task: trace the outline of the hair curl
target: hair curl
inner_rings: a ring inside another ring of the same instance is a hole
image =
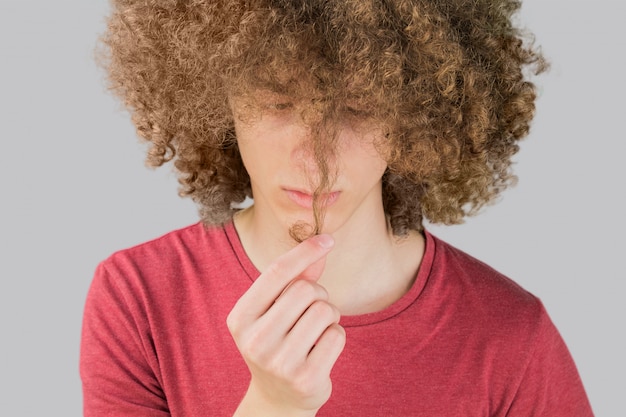
[[[221,223],[231,218],[235,209],[231,205],[251,196],[250,180],[237,149],[233,116],[227,100],[230,94],[244,95],[265,88],[299,97],[315,96],[329,98],[335,111],[346,104],[364,110],[384,128],[389,168],[383,178],[383,200],[394,234],[401,236],[409,230],[421,230],[423,217],[434,223],[456,224],[491,201],[516,179],[509,168],[519,140],[527,135],[534,111],[535,87],[528,79],[527,68],[538,74],[546,68],[546,62],[511,19],[520,7],[520,1],[506,0],[184,0],[113,0],[106,33],[102,36],[102,53],[111,89],[126,102],[139,135],[150,143],[147,164],[157,167],[173,159],[183,194],[199,204],[201,216],[206,223]],[[324,166],[324,145],[314,147],[318,163]]]

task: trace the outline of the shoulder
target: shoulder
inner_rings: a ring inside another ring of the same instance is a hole
[[[112,285],[117,285],[128,287],[127,291],[138,291],[141,287],[144,291],[149,287],[164,289],[178,286],[195,277],[208,276],[212,272],[232,263],[236,263],[236,258],[226,226],[207,226],[201,223],[197,223],[186,227],[172,231],[157,238],[116,252],[100,263],[96,271],[95,280],[106,280]]]
[[[92,280],[87,300],[87,307],[91,309],[98,307],[105,310],[114,306],[119,310],[128,310],[139,316],[145,316],[148,311],[160,316],[162,311],[172,311],[183,307],[182,300],[186,302],[202,295],[238,291],[240,287],[249,286],[252,281],[241,266],[240,255],[235,248],[236,233],[231,225],[206,227],[201,222],[187,227],[173,231],[150,241],[116,252],[99,264]]]
[[[527,335],[536,334],[546,321],[547,315],[539,298],[525,289],[516,282],[480,260],[430,234],[434,255],[428,284],[437,295],[452,305],[457,317],[461,317],[466,325],[491,328],[494,333],[505,332],[510,336],[514,329]]]
[[[536,297],[513,280],[482,261],[430,234],[434,250],[434,256],[431,274],[441,280],[440,284],[453,286],[463,290],[466,296],[479,296],[485,300],[494,301],[499,300],[503,302],[527,304],[534,304],[538,301]]]
[[[539,298],[528,291],[511,279],[478,259],[431,235],[429,241],[434,252],[431,271],[425,291],[429,291],[430,308],[436,310],[428,318],[436,323],[436,329],[446,336],[442,340],[452,349],[459,346],[467,355],[462,357],[482,370],[494,381],[501,381],[488,387],[493,394],[500,386],[511,415],[587,416],[592,414],[573,361],[566,346]]]
[[[170,232],[151,240],[113,253],[110,257],[103,261],[104,265],[110,267],[126,264],[141,265],[148,268],[157,264],[161,268],[169,264],[195,260],[206,257],[216,256],[221,252],[227,251],[230,247],[229,240],[224,226],[207,226],[199,222]]]

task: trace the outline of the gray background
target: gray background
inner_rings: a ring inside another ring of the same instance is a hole
[[[115,250],[141,242],[198,220],[193,204],[176,196],[176,180],[168,167],[153,172],[143,167],[143,146],[138,143],[127,115],[104,90],[101,74],[93,62],[93,47],[107,10],[106,0],[0,0],[0,230],[0,350],[0,414],[10,416],[81,415],[81,392],[77,366],[83,301],[96,264]],[[625,100],[624,53],[626,46],[623,1],[602,0],[586,1],[527,0],[521,15],[553,63],[552,72],[539,80],[542,91],[536,121],[516,160],[520,184],[505,193],[502,201],[460,227],[432,228],[433,232],[498,268],[542,299],[574,356],[597,416],[624,416],[626,328],[624,253],[624,142]]]

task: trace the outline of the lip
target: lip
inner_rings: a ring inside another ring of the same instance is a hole
[[[289,199],[297,205],[304,208],[311,209],[313,204],[313,198],[312,194],[303,191],[292,189],[284,189]],[[321,195],[320,200],[323,206],[327,207],[335,203],[339,196],[341,192],[337,191],[332,192]]]

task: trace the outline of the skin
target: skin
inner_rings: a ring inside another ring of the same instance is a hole
[[[324,288],[316,283],[324,266],[325,258],[335,242],[329,235],[319,235],[302,243],[281,257],[261,275],[238,302],[229,316],[227,324],[252,374],[250,386],[235,416],[269,415],[278,416],[313,416],[329,397],[331,392],[330,372],[345,343],[345,332],[338,324],[340,316],[338,309],[328,302],[328,294]]]
[[[362,314],[384,309],[402,297],[412,285],[424,250],[424,238],[415,232],[400,240],[390,232],[382,203],[382,176],[387,166],[374,144],[380,137],[380,129],[364,120],[358,123],[339,120],[337,150],[329,164],[337,173],[330,195],[322,234],[298,244],[289,236],[289,228],[297,221],[313,222],[312,212],[308,200],[317,180],[316,164],[307,146],[311,130],[302,121],[297,103],[279,95],[262,93],[262,115],[245,119],[238,116],[243,106],[236,98],[231,98],[238,143],[244,164],[250,176],[255,205],[237,214],[234,221],[245,251],[262,274],[231,310],[227,324],[239,349],[251,372],[250,386],[235,415],[240,416],[313,416],[330,396],[332,388],[330,373],[345,344],[345,332],[339,324],[341,315]]]

